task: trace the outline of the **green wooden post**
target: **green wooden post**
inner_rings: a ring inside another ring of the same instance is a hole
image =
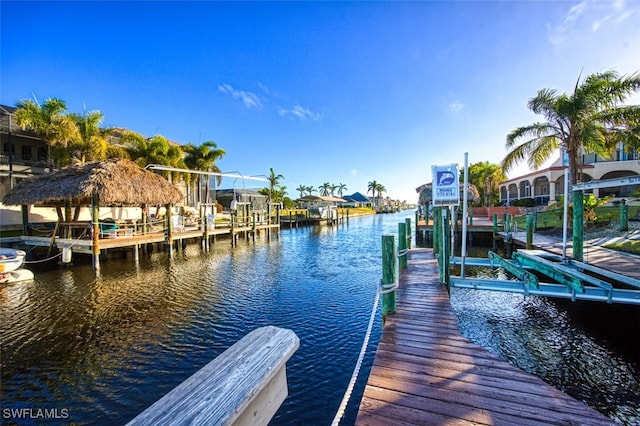
[[[412,247],[412,236],[411,223],[411,219],[406,217],[405,221],[406,227],[407,245],[407,249],[411,249]]]
[[[29,226],[29,206],[27,205],[21,205],[22,221],[22,227],[23,235],[25,236],[30,235]]]
[[[503,231],[505,232],[509,232],[509,230],[507,226],[507,219],[508,215],[505,211],[502,216]]]
[[[583,233],[584,203],[582,191],[573,191],[572,198],[573,196],[573,224],[572,228],[573,238],[573,258],[579,261],[583,261]]]
[[[407,230],[406,223],[398,223],[398,266],[399,272],[403,271],[407,266],[407,252],[406,254],[407,246]]]
[[[441,208],[441,222],[440,226],[442,226],[440,262],[440,282],[446,285],[448,293],[450,293],[449,282],[450,271],[449,270],[451,245],[450,236],[451,229],[450,228],[450,211],[446,208]]]
[[[382,236],[382,279],[381,283],[382,293],[382,305],[383,323],[387,314],[393,314],[396,310],[396,293],[395,289],[396,281],[396,257],[395,236],[391,234],[386,234]]]
[[[533,248],[533,237],[534,231],[535,217],[531,214],[526,216],[526,249],[530,250],[531,249]]]
[[[620,205],[620,211],[619,215],[620,219],[620,231],[628,231],[629,227],[628,226],[628,205],[627,205],[625,200],[623,199]]]
[[[433,207],[433,219],[432,235],[433,233],[432,242],[432,246],[434,254],[439,254],[440,250],[441,231],[442,231],[441,227],[442,207]]]

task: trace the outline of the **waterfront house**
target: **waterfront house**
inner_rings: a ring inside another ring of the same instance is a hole
[[[550,166],[500,183],[500,204],[505,205],[511,205],[516,200],[531,198],[535,201],[535,205],[544,206],[558,202],[564,193],[564,167],[559,156]],[[623,145],[619,145],[612,158],[603,158],[593,154],[582,154],[578,175],[579,182],[588,182],[594,180],[602,180],[634,176],[640,175],[640,153],[634,150],[630,151],[624,149]],[[616,198],[627,198],[640,188],[639,184],[589,190],[584,192],[592,192],[596,198],[610,196]]]
[[[371,207],[372,203],[370,199],[366,196],[359,192],[355,192],[357,193],[341,197],[346,201],[340,204],[340,207]]]

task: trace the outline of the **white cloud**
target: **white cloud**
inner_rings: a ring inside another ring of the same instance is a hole
[[[290,109],[288,109],[281,107],[278,108],[278,114],[283,117],[290,116],[297,118],[301,121],[311,120],[312,121],[316,121],[321,118],[321,114],[312,111],[299,105],[295,105]]]
[[[547,28],[548,38],[551,44],[556,45],[566,42],[567,40],[579,38],[589,32],[593,32],[601,30],[606,27],[612,27],[628,19],[635,12],[629,4],[624,0],[609,1],[591,0],[583,0],[570,8],[564,15],[560,23],[556,25],[552,24],[547,24]]]
[[[448,106],[450,112],[456,113],[462,110],[465,106],[465,104],[460,101],[457,101],[457,100],[453,102]]]
[[[223,93],[231,95],[235,99],[240,99],[247,108],[261,108],[263,105],[261,100],[259,96],[254,93],[245,91],[238,90],[234,89],[231,85],[227,84],[223,84],[218,86],[218,90]]]

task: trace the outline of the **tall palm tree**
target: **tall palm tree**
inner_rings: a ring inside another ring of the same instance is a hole
[[[308,195],[313,195],[313,194],[316,190],[314,186],[312,185],[310,185],[305,187],[307,192],[308,192]]]
[[[331,188],[331,184],[327,182],[324,182],[323,184],[318,187],[318,189],[320,193],[320,195],[324,196],[328,196],[330,194]]]
[[[56,98],[47,98],[42,105],[36,100],[23,100],[18,102],[14,117],[17,124],[24,129],[29,129],[33,131],[47,144],[48,152],[48,160],[52,169],[55,165],[56,161],[52,156],[52,149],[58,147],[65,148],[70,141],[78,139],[79,135],[78,127],[69,115],[64,113],[67,109],[66,104],[63,100]]]
[[[368,182],[368,186],[367,193],[371,192],[374,199],[374,202],[376,205],[377,208],[377,202],[375,202],[377,187],[378,189],[379,183],[375,180]]]
[[[220,173],[221,171],[215,163],[227,153],[224,149],[218,148],[217,144],[213,141],[207,141],[198,146],[191,144],[187,144],[182,147],[183,151],[186,155],[184,161],[188,168],[192,170]],[[210,180],[208,176],[198,175],[198,179],[192,179],[189,176],[189,183],[194,182],[197,187],[198,200],[204,199],[206,203],[210,202],[209,197],[209,184]],[[222,176],[216,176],[215,181],[219,186],[222,181]],[[202,198],[201,187],[204,179],[205,185],[205,194]]]
[[[347,185],[343,183],[340,183],[337,188],[339,196],[342,197],[345,190],[347,190]]]
[[[274,195],[276,195],[275,192],[275,188],[279,185],[281,180],[284,180],[284,176],[280,174],[276,174],[273,169],[274,168],[270,168],[270,173],[268,177],[269,187],[269,201],[275,200]]]
[[[552,89],[541,89],[534,98],[529,100],[528,107],[534,113],[543,115],[546,121],[535,123],[515,129],[506,138],[506,148],[511,150],[502,161],[501,167],[506,174],[517,163],[526,159],[530,168],[537,169],[560,147],[567,154],[571,184],[577,183],[579,158],[582,153],[593,153],[604,156],[610,156],[621,138],[633,126],[637,126],[640,115],[640,106],[620,106],[629,96],[640,90],[640,77],[637,73],[627,77],[619,77],[615,71],[590,74],[581,82],[579,77],[572,94],[560,93]],[[631,143],[638,143],[638,136],[633,139],[627,139]]]
[[[379,183],[377,186],[378,198],[379,199],[381,199],[383,193],[386,192],[386,187]]]
[[[372,181],[368,183],[368,189],[366,193],[371,192],[375,200],[376,207],[379,207],[379,202],[382,195],[382,193],[386,192],[386,188],[380,183],[379,183],[375,180]],[[376,198],[376,194],[377,192],[377,196]]]
[[[305,195],[306,190],[307,192],[307,188],[306,186],[301,184],[296,190],[299,191],[300,195],[300,199],[301,198]]]

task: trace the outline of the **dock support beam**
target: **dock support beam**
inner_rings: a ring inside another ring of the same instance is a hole
[[[411,218],[407,218],[405,219],[406,229],[407,249],[411,249],[412,247],[412,237],[411,222]]]
[[[400,274],[407,267],[407,232],[406,223],[400,222],[402,223],[398,223],[398,269]]]
[[[573,191],[572,197],[573,199],[573,222],[572,226],[573,240],[573,248],[572,257],[579,261],[583,261],[583,231],[584,209],[584,203],[582,191]]]
[[[441,226],[442,218],[441,220],[442,214],[442,207],[433,207],[433,223],[432,232],[433,230],[432,246],[434,254],[439,254],[442,236],[442,230]]]
[[[620,231],[627,231],[629,230],[628,223],[628,206],[625,199],[622,199],[620,205],[619,217],[620,227]]]
[[[441,228],[441,248],[439,256],[440,274],[440,282],[446,285],[448,294],[450,294],[450,273],[449,269],[450,263],[450,259],[451,241],[450,237],[451,231],[450,232],[449,212],[447,208],[441,208],[441,217],[440,221],[437,225],[437,227]],[[434,221],[434,230],[436,226]]]
[[[535,219],[533,215],[530,214],[526,216],[526,249],[529,250],[533,248],[533,241],[534,227]]]
[[[382,236],[382,278],[381,282],[382,294],[382,306],[383,324],[387,314],[391,314],[395,313],[396,307],[396,263],[395,238],[394,234],[386,234]]]

